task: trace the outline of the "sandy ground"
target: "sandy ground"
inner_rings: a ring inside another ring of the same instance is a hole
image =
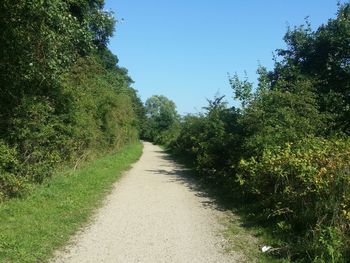
[[[145,262],[153,263],[158,262],[200,263],[211,262],[235,262],[236,256],[224,253],[225,242],[221,234],[222,227],[219,222],[225,214],[216,208],[212,200],[202,192],[198,190],[194,183],[184,175],[184,168],[174,163],[160,148],[149,143],[144,143],[144,151],[142,157],[124,177],[115,185],[113,191],[107,198],[103,207],[98,210],[91,224],[74,237],[70,245],[58,252],[52,262],[58,263],[63,262],[120,262],[124,263]]]

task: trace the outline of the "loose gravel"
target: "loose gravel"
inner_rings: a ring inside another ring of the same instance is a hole
[[[140,160],[115,185],[111,193],[107,198],[102,208],[97,211],[91,223],[77,234],[67,247],[57,252],[52,262],[56,263],[67,262],[89,262],[93,263],[102,262],[132,263],[137,262],[153,263],[160,262],[198,263],[215,262],[222,263],[239,261],[238,255],[224,253],[225,241],[221,235],[222,226],[219,222],[226,215],[216,207],[214,202],[196,187],[195,183],[185,175],[184,168],[177,164],[159,147],[148,143],[144,143],[144,151]]]

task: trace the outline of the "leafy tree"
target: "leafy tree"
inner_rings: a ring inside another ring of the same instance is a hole
[[[216,97],[212,100],[208,100],[208,106],[204,108],[205,112],[198,115],[186,115],[181,122],[181,129],[178,136],[171,145],[172,149],[178,152],[185,154],[188,159],[192,161],[200,177],[224,188],[231,186],[234,182],[233,177],[227,176],[234,171],[240,159],[241,153],[240,149],[242,137],[242,132],[239,122],[240,114],[238,110],[234,108],[229,108],[223,98],[225,97]]]
[[[337,17],[329,20],[315,31],[312,30],[309,24],[291,29],[289,29],[285,36],[285,40],[287,44],[287,49],[282,49],[278,51],[278,55],[282,58],[281,62],[276,63],[275,69],[270,74],[270,80],[273,86],[277,80],[284,80],[287,82],[295,82],[301,75],[310,79],[314,82],[314,88],[318,98],[318,102],[321,111],[329,114],[329,121],[328,125],[331,131],[341,131],[350,134],[350,59],[350,4],[347,3],[339,6]]]
[[[104,0],[54,0],[50,1],[32,0],[15,1],[5,0],[0,2],[0,94],[0,148],[7,153],[3,159],[0,158],[0,199],[20,194],[28,184],[41,182],[53,172],[55,167],[64,164],[80,163],[91,151],[101,152],[113,150],[128,142],[137,138],[143,112],[143,106],[135,90],[131,88],[132,80],[128,75],[127,70],[118,66],[118,59],[107,47],[108,42],[114,31],[115,21],[113,14],[104,10]]]
[[[247,76],[242,82],[239,78],[237,74],[236,74],[232,77],[229,76],[229,82],[234,91],[234,98],[240,101],[241,102],[241,106],[244,108],[250,103],[253,98],[253,85],[250,81],[249,83]]]
[[[179,117],[177,112],[175,103],[162,95],[155,95],[146,100],[145,104],[146,122],[144,125],[144,129],[143,136],[147,139],[154,141],[161,136],[161,133],[168,130],[178,121]]]

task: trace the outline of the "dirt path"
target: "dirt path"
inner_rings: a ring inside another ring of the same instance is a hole
[[[105,204],[97,213],[92,223],[74,238],[71,245],[67,246],[63,251],[57,253],[57,258],[52,262],[94,262],[120,262],[124,263],[143,262],[153,263],[158,262],[200,263],[211,262],[235,262],[235,256],[223,253],[225,243],[220,234],[221,226],[218,222],[224,214],[217,210],[212,201],[201,192],[197,190],[194,184],[184,176],[184,169],[172,161],[160,148],[149,143],[145,143],[143,156],[115,187],[107,199]]]

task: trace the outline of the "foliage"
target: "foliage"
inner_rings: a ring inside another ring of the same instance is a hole
[[[247,108],[243,112],[240,122],[245,129],[245,135],[244,143],[246,156],[256,154],[260,154],[266,147],[282,145],[288,142],[295,142],[304,137],[314,135],[321,135],[325,133],[326,126],[324,122],[325,116],[319,112],[315,94],[310,87],[312,85],[307,81],[299,81],[292,84],[288,91],[283,90],[285,83],[277,83],[273,89],[260,92]]]
[[[206,109],[206,114],[197,116],[190,115],[185,117],[183,122],[181,131],[176,141],[172,144],[172,148],[179,151],[182,151],[192,159],[198,172],[208,179],[212,179],[218,183],[228,178],[224,178],[229,171],[232,171],[231,163],[235,162],[239,155],[237,153],[240,146],[240,135],[235,132],[240,131],[240,125],[237,123],[239,114],[234,108],[227,108],[226,103],[222,101],[223,97],[219,98],[215,98],[213,101],[209,101],[209,105]],[[224,156],[228,158],[221,158]]]
[[[80,0],[50,1],[28,0],[18,2],[5,0],[0,3],[0,21],[2,28],[0,35],[0,108],[0,139],[1,145],[0,170],[0,199],[21,195],[28,185],[34,183],[41,183],[52,174],[55,169],[66,164],[78,165],[90,152],[98,153],[115,150],[138,137],[143,110],[142,104],[135,90],[131,88],[132,81],[126,69],[117,66],[118,58],[107,49],[109,38],[114,32],[115,20],[112,14],[104,10],[104,0],[84,1]]]
[[[350,198],[349,194],[350,184],[349,178],[350,150],[349,132],[350,108],[349,61],[350,3],[339,5],[338,15],[314,31],[309,24],[288,30],[285,36],[287,48],[278,51],[274,69],[270,71],[260,65],[258,69],[259,83],[255,89],[246,77],[242,82],[237,75],[228,78],[234,93],[234,98],[242,102],[239,109],[230,108],[219,98],[209,101],[209,105],[202,114],[185,116],[180,123],[180,133],[170,144],[171,149],[184,154],[191,160],[200,177],[210,182],[221,190],[235,196],[239,193],[243,200],[248,200],[253,203],[255,216],[261,224],[271,226],[274,234],[281,239],[276,253],[280,255],[286,254],[292,260],[304,262],[346,262],[350,257],[350,225],[349,216]]]
[[[16,149],[8,147],[4,141],[0,140],[0,175],[1,173],[0,182],[0,203],[5,197],[5,192],[9,196],[15,196],[20,194],[24,192],[28,187],[24,178],[15,175],[18,165],[19,167],[18,161],[16,157],[17,154]]]
[[[173,131],[175,137],[176,133],[176,129],[179,119],[175,103],[166,97],[162,95],[154,95],[146,100],[145,105],[145,120],[143,126],[142,137],[147,140],[148,140],[162,144],[171,141],[172,136],[170,131]]]
[[[328,113],[331,118],[328,124],[333,131],[341,131],[349,134],[350,130],[350,98],[349,94],[350,84],[350,76],[349,72],[350,66],[349,62],[350,48],[350,11],[349,4],[340,5],[336,19],[331,19],[325,24],[319,27],[316,31],[312,31],[310,25],[297,27],[293,30],[289,29],[285,37],[288,48],[285,50],[279,50],[278,54],[282,57],[282,61],[276,65],[275,69],[271,73],[271,82],[282,79],[293,82],[301,74],[313,79],[315,83],[315,89],[318,99],[321,111]],[[293,73],[294,69],[297,69],[297,74]]]
[[[294,250],[303,249],[297,253],[304,253],[322,255],[321,258],[327,262],[339,262],[342,255],[349,255],[349,241],[346,237],[350,234],[350,169],[350,140],[334,139],[328,140],[320,138],[305,138],[295,144],[289,143],[282,147],[278,146],[267,147],[260,158],[252,157],[247,160],[242,159],[239,166],[238,180],[245,191],[255,195],[258,200],[263,200],[264,211],[266,219],[273,220],[285,235],[292,236],[298,233],[303,236],[299,245],[294,245]],[[325,236],[325,231],[332,231],[329,237]],[[310,243],[305,243],[306,239]]]
[[[252,94],[253,85],[250,81],[249,83],[247,76],[242,82],[239,78],[237,74],[236,74],[232,77],[229,76],[229,82],[234,91],[234,98],[237,100],[241,101],[242,107],[244,108],[250,103],[253,98],[253,92]]]

